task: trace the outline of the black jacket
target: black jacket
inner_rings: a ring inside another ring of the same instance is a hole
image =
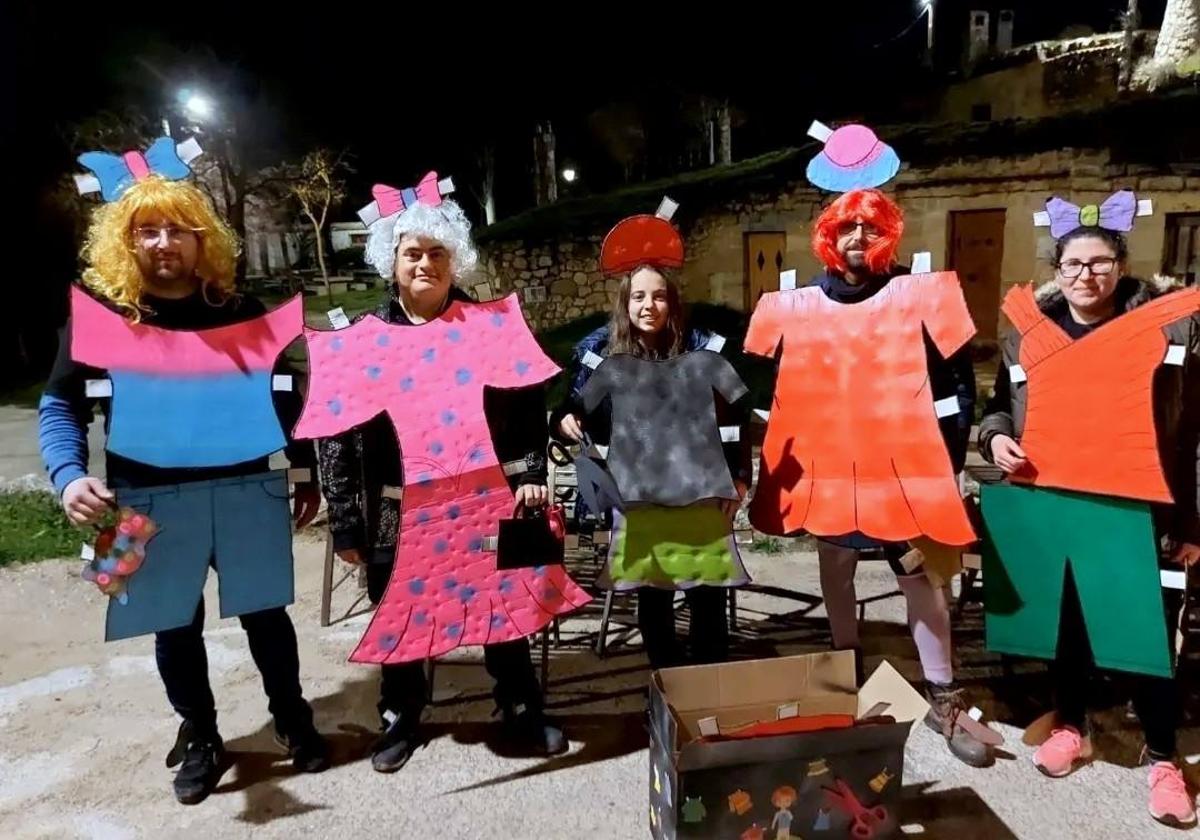
[[[335,550],[357,549],[373,561],[392,562],[400,524],[400,502],[382,495],[385,486],[401,488],[403,481],[398,443],[388,415],[379,415],[346,433],[317,441],[324,494],[328,505],[329,524]],[[518,389],[485,389],[484,406],[496,453],[501,463],[525,458],[528,470],[509,479],[512,486],[546,482],[545,450],[547,439],[544,387]],[[373,314],[391,324],[411,325],[392,290]],[[449,300],[472,302],[472,298],[457,287],[452,287]]]

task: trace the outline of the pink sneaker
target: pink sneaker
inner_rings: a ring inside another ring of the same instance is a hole
[[[1053,729],[1050,736],[1036,751],[1033,758],[1035,765],[1045,775],[1055,778],[1063,777],[1071,773],[1080,761],[1082,753],[1082,738],[1078,730],[1073,727],[1067,726],[1060,729]]]
[[[1149,812],[1156,821],[1168,826],[1178,828],[1186,828],[1196,824],[1196,816],[1193,799],[1187,789],[1181,770],[1172,762],[1160,761],[1151,765],[1149,776],[1150,793],[1149,804]]]

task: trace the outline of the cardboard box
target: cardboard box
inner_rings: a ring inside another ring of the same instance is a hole
[[[913,723],[925,716],[929,704],[888,663],[883,663],[860,690],[855,689],[854,653],[843,651],[656,671],[651,676],[650,827],[654,838],[718,838],[722,840],[773,840],[777,838],[882,838],[900,835],[895,806],[902,786],[904,747]],[[708,738],[753,723],[808,715],[852,715],[856,724],[846,728],[728,740]],[[894,716],[895,723],[861,723],[868,714]],[[869,828],[852,834],[855,824]]]

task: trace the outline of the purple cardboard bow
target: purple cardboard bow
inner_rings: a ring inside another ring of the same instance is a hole
[[[1046,211],[1034,214],[1035,226],[1049,226],[1051,234],[1056,240],[1079,227],[1096,227],[1119,233],[1126,233],[1132,229],[1135,217],[1150,215],[1153,206],[1149,200],[1138,200],[1132,190],[1121,190],[1111,195],[1099,205],[1089,204],[1081,207],[1056,196],[1046,201]]]

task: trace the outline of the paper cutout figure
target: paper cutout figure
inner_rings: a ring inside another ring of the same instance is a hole
[[[622,274],[630,272],[639,266],[646,265],[661,269],[672,269],[681,267],[684,261],[684,247],[679,233],[669,220],[660,216],[643,214],[626,218],[611,229],[602,243],[600,264],[604,274]]]
[[[738,586],[750,581],[733,539],[728,518],[714,502],[702,502],[687,507],[675,508],[653,505],[633,507],[616,514],[607,564],[598,585],[620,591],[647,585],[683,590],[698,585]]]
[[[103,200],[108,203],[117,200],[131,185],[152,175],[156,175],[171,180],[181,180],[191,173],[189,163],[201,154],[201,150],[194,138],[177,145],[171,137],[159,137],[143,152],[134,150],[117,155],[101,151],[86,152],[80,155],[76,160],[94,174],[74,177],[80,194],[99,191]]]
[[[1150,506],[1144,502],[1019,485],[985,484],[981,486],[981,507],[986,533],[983,549],[987,646],[994,651],[1051,659],[1056,655],[1066,569],[1071,570],[1095,661],[1098,667],[1171,677],[1171,661],[1159,578],[1158,553]]]
[[[823,149],[809,161],[806,172],[808,179],[814,186],[832,192],[845,192],[855,189],[879,187],[894,177],[900,169],[900,161],[895,151],[880,140],[871,128],[858,124],[844,125],[832,131],[821,123],[815,121],[809,131],[809,135],[824,142]]]
[[[813,830],[818,831],[828,831],[831,827],[830,811],[824,808],[818,810],[817,815],[814,821]]]
[[[1081,207],[1056,196],[1047,200],[1045,213],[1035,214],[1035,226],[1049,226],[1051,235],[1057,240],[1079,227],[1097,227],[1114,232],[1123,233],[1133,230],[1135,216],[1148,215],[1152,212],[1149,202],[1139,202],[1133,190],[1121,190],[1111,195],[1099,205],[1085,205]]]
[[[798,800],[798,794],[793,787],[784,785],[778,788],[773,793],[771,799],[772,804],[778,809],[772,820],[770,828],[776,831],[776,840],[788,840],[792,837],[790,829],[795,817],[790,810]]]
[[[109,600],[105,638],[110,641],[189,625],[194,618],[211,562],[218,573],[220,612],[223,619],[290,604],[294,593],[291,525],[288,482],[283,470],[236,477],[117,491],[119,504],[154,520],[162,529],[148,545],[142,567],[126,581],[126,603]]]
[[[1169,293],[1114,319],[1075,342],[1039,309],[1032,290],[1028,285],[1011,288],[1001,308],[1021,335],[1019,360],[1027,378],[1027,412],[1020,444],[1028,456],[1028,466],[1011,477],[1014,482],[1166,503],[1173,501],[1160,461],[1154,424],[1152,383],[1154,370],[1162,363],[1168,342],[1162,328],[1200,311],[1200,287]]]
[[[612,400],[612,430],[608,464],[624,501],[680,506],[711,498],[738,499],[723,452],[713,397],[714,388],[731,404],[746,394],[748,390],[730,363],[718,354],[700,349],[665,360],[648,360],[629,355],[611,355],[594,372],[580,394],[586,411],[595,411],[606,396]]]
[[[681,814],[683,822],[688,823],[696,823],[703,822],[707,815],[707,810],[703,803],[701,798],[695,797],[686,797],[684,802],[681,807]]]
[[[558,565],[499,571],[495,555],[483,552],[484,539],[496,534],[498,521],[511,516],[515,502],[492,445],[483,406],[483,387],[519,388],[544,382],[560,370],[538,347],[522,315],[515,295],[479,305],[454,301],[440,317],[419,326],[392,326],[371,315],[340,331],[305,330],[310,362],[310,385],[304,410],[295,432],[298,438],[324,437],[340,433],[385,412],[396,428],[405,479],[396,559],[387,590],[350,660],[368,663],[401,663],[437,656],[462,645],[484,645],[524,638],[591,599]]]
[[[869,787],[876,793],[882,793],[895,775],[890,773],[887,766],[869,782]]]
[[[100,530],[88,560],[81,572],[81,577],[95,584],[100,591],[124,604],[128,601],[126,586],[127,579],[139,569],[144,561],[147,543],[158,533],[158,526],[147,516],[127,507],[119,509],[115,523]]]
[[[283,449],[286,441],[274,408],[271,385],[274,361],[301,332],[303,322],[302,301],[298,295],[266,315],[232,325],[196,331],[176,330],[130,322],[77,287],[71,288],[71,356],[75,361],[108,370],[113,389],[107,451],[153,466],[194,468],[230,465],[250,461]]]
[[[888,810],[883,806],[868,808],[861,803],[850,786],[841,779],[836,779],[833,787],[825,789],[828,802],[834,808],[838,809],[850,817],[850,833],[853,837],[868,840],[881,832],[881,828],[888,820]]]
[[[425,175],[415,187],[399,189],[382,184],[375,184],[372,189],[373,201],[359,210],[358,214],[363,224],[369,227],[377,221],[390,218],[418,203],[433,207],[439,206],[444,197],[454,192],[453,180],[449,177],[439,180],[436,172],[431,171]]]
[[[742,789],[738,789],[728,797],[728,801],[730,812],[740,816],[749,812],[753,806],[752,800],[749,793]]]
[[[740,835],[739,840],[765,840],[765,830],[756,823],[754,823]]]
[[[747,352],[770,357],[782,352],[773,406],[769,416],[758,483],[748,513],[755,528],[768,534],[787,535],[803,529],[817,536],[835,536],[859,531],[878,540],[898,542],[925,535],[946,545],[965,545],[975,539],[939,428],[929,384],[924,331],[947,358],[973,337],[975,330],[954,271],[894,277],[877,295],[857,304],[839,304],[815,287],[763,295],[754,311],[744,345]]]

